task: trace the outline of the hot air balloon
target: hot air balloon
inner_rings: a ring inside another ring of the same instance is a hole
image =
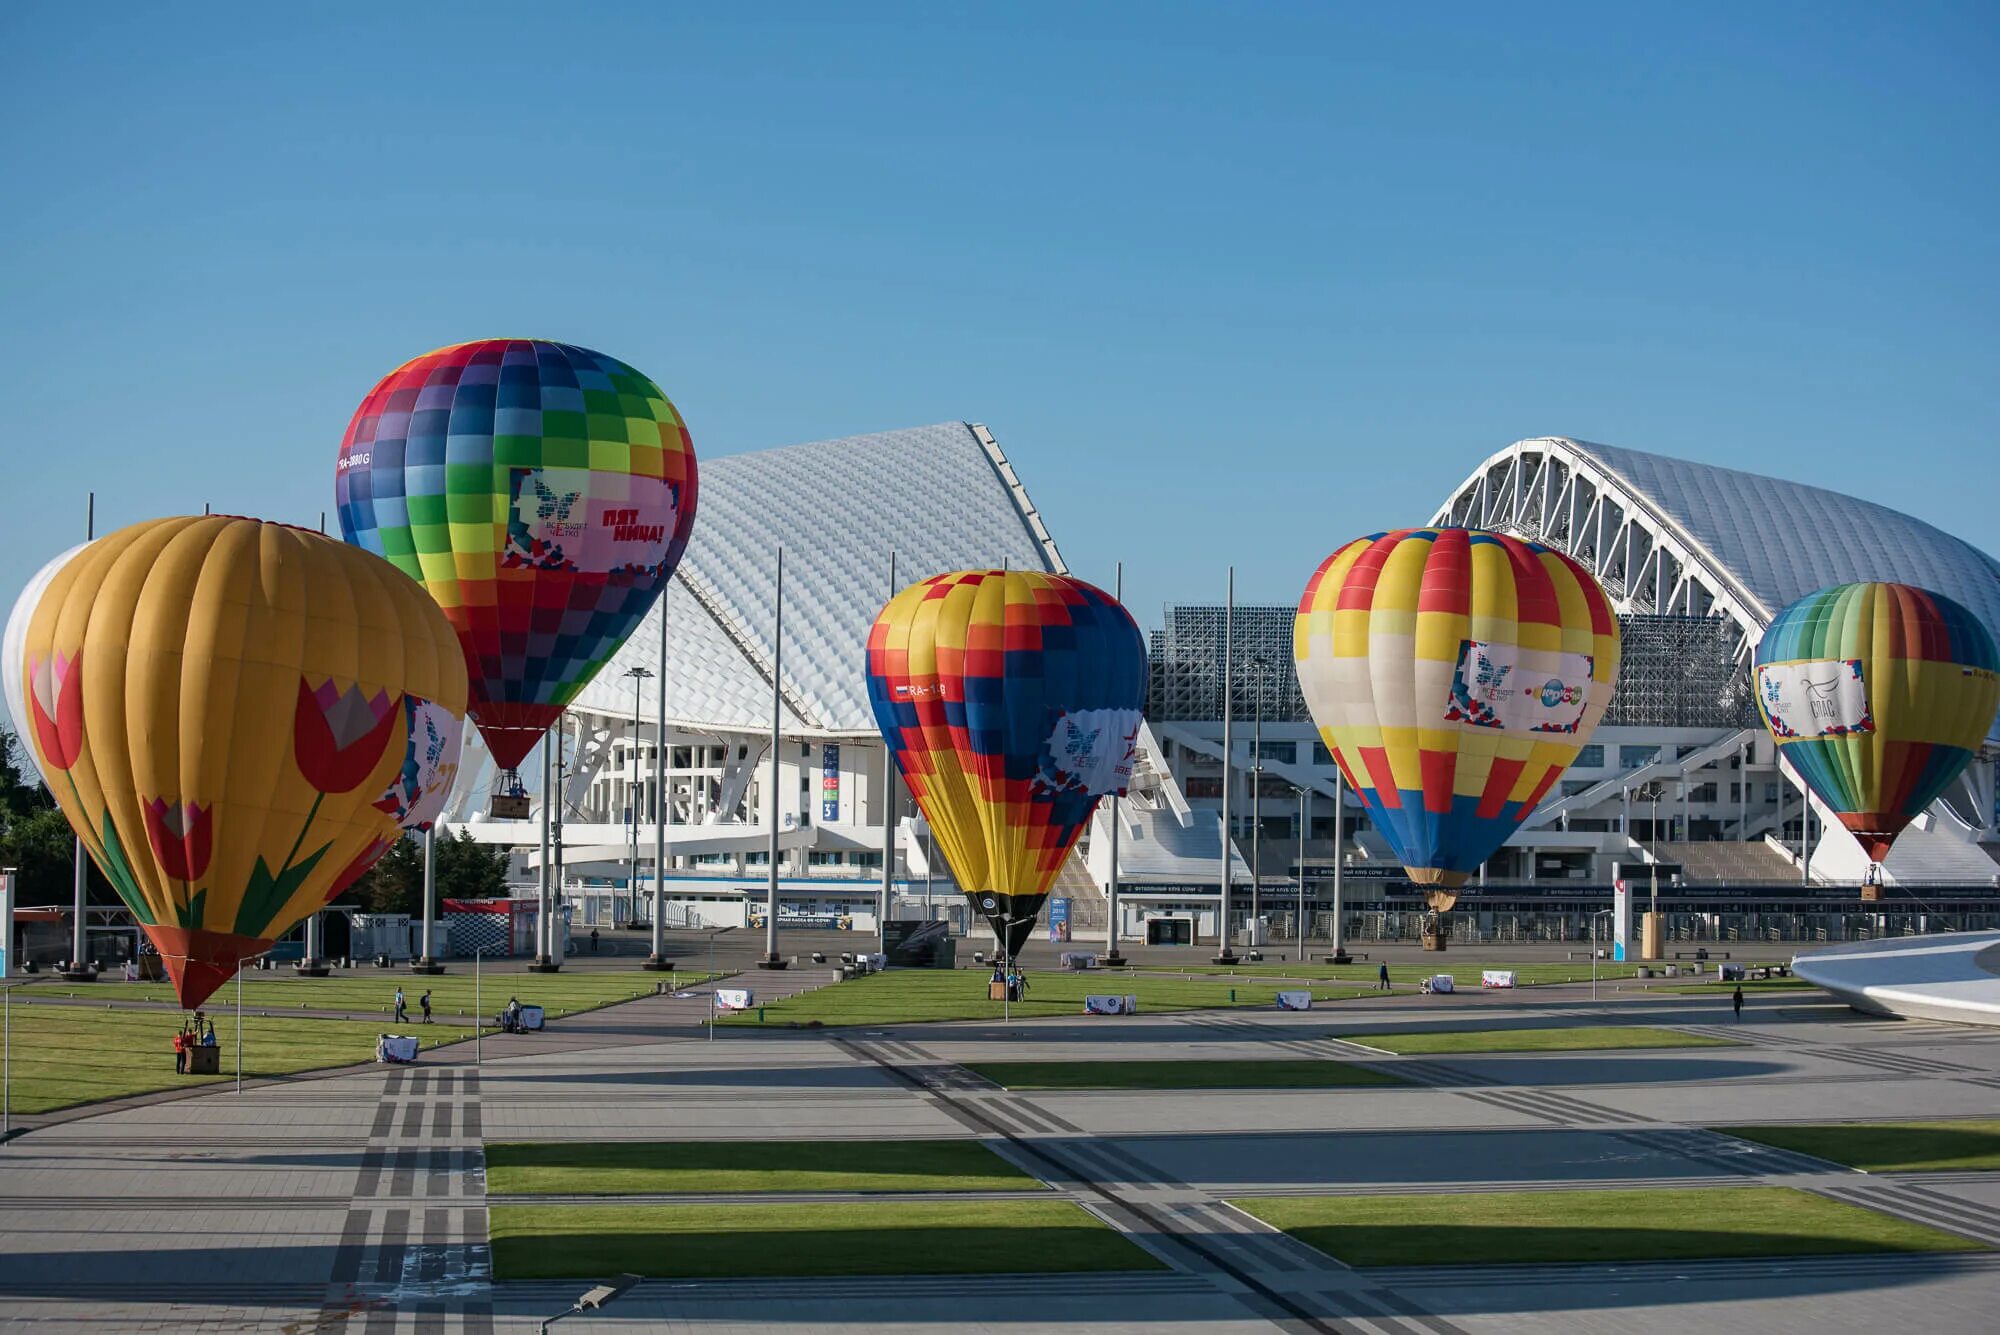
[[[1436,913],[1449,911],[1468,877],[1504,843],[1574,759],[1607,709],[1619,673],[1620,627],[1605,593],[1584,569],[1561,552],[1503,534],[1458,528],[1420,528],[1381,533],[1351,541],[1327,558],[1305,587],[1294,627],[1297,672],[1306,703],[1341,771]]]
[[[511,772],[641,620],[685,550],[696,510],[697,472],[691,440],[674,407],[655,383],[620,361],[579,347],[546,341],[498,339],[450,346],[410,361],[379,381],[357,409],[340,448],[336,476],[338,516],[346,540],[389,561],[428,589],[458,633],[471,678],[470,712],[500,767]]]
[[[872,709],[887,744],[963,890],[993,928],[1010,960],[1027,940],[1047,892],[1101,796],[1126,791],[1147,681],[1142,635],[1124,608],[1104,592],[1080,580],[1050,573],[973,570],[940,574],[907,587],[886,605],[869,631],[867,673]]]
[[[1975,615],[1947,597],[1905,584],[1866,581],[1832,587],[1807,595],[1776,614],[1754,655],[1759,710],[1782,755],[1864,847],[1874,865],[1885,859],[1897,835],[1962,773],[1988,734],[2000,705],[2000,657],[1992,637]]]
[[[197,1006],[246,959],[256,956],[368,867],[400,835],[399,822],[428,799],[427,784],[457,758],[431,746],[430,728],[463,716],[467,688],[464,662],[451,627],[423,590],[386,563],[314,532],[245,518],[216,516],[154,520],[99,538],[60,566],[30,616],[20,665],[31,746],[56,800],[111,884],[159,950],[183,1006]],[[419,775],[408,800],[413,750]],[[425,734],[412,744],[413,719]]]
[[[4,637],[0,637],[0,664],[6,665],[0,673],[0,683],[16,736],[22,740],[23,749],[32,769],[33,749],[28,740],[32,725],[23,690],[22,669],[28,624],[48,585],[58,571],[87,544],[79,544],[57,555],[38,570],[19,594],[5,625]]]

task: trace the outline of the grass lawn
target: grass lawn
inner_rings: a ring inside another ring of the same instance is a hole
[[[1868,1172],[2000,1169],[2000,1120],[1937,1121],[1717,1127],[1712,1129],[1746,1140],[1807,1154]]]
[[[906,1141],[722,1141],[631,1143],[497,1143],[486,1146],[487,1189],[496,1194],[622,1194],[850,1191],[978,1191],[1035,1189],[1045,1185],[1008,1163],[981,1142],[969,1140],[910,1140]]]
[[[224,1074],[210,1078],[175,1075],[170,1041],[179,1014],[52,1005],[20,1005],[18,993],[12,1014],[12,1110],[18,1113],[40,1113],[88,1102],[149,1091],[234,1080],[235,1018],[233,1010],[212,1011]],[[249,1013],[244,1022],[244,1074],[251,1076],[287,1074],[372,1060],[381,1024],[374,1021],[261,1017]],[[441,1024],[409,1030],[430,1043],[471,1037],[471,1028]]]
[[[1609,1262],[1894,1252],[1944,1252],[1982,1249],[1976,1241],[1794,1189],[1774,1187],[1724,1187],[1675,1190],[1559,1190],[1441,1195],[1240,1199],[1231,1203],[1329,1255],[1356,1266]]]
[[[769,1003],[765,1024],[817,1021],[827,1025],[847,1026],[954,1020],[1002,1020],[1004,1003],[987,999],[988,971],[984,969],[927,970],[911,969],[872,974]],[[1100,971],[1082,974],[1031,971],[1027,998],[1010,1006],[1015,1019],[1081,1015],[1085,994],[1137,995],[1141,1012],[1237,1007],[1274,1007],[1276,993],[1288,985],[1268,980],[1187,979]],[[1316,1000],[1368,995],[1366,988],[1318,986],[1312,989]],[[755,1010],[725,1017],[722,1024],[758,1024]]]
[[[438,1018],[471,1021],[476,986],[469,962],[451,961],[449,973],[433,977],[412,976],[406,969],[360,970],[321,979],[296,977],[287,965],[279,970],[246,972],[243,984],[245,1010],[341,1010],[391,1015],[397,986],[403,987],[411,1014],[418,1014],[418,997],[429,989]],[[566,973],[541,976],[489,966],[483,969],[478,990],[480,1003],[490,1022],[511,996],[543,1006],[551,1017],[648,995],[671,977],[639,970]],[[35,984],[58,995],[72,992],[81,997],[103,996],[105,1000],[175,1002],[170,985],[162,983],[101,982],[89,985]],[[681,987],[707,979],[705,970],[690,970],[673,979]],[[233,982],[217,993],[212,1005],[234,1004]]]
[[[1019,1274],[1162,1269],[1161,1262],[1076,1205],[1063,1201],[984,1200],[971,1202],[895,1201],[811,1204],[496,1206],[489,1213],[494,1275],[499,1280],[592,1279],[622,1272],[669,1278],[947,1274]]]
[[[1668,1048],[1727,1047],[1742,1046],[1733,1041],[1690,1034],[1670,1029],[1635,1026],[1579,1026],[1575,1027],[1526,1028],[1339,1035],[1343,1040],[1403,1055],[1415,1055]]]
[[[1714,981],[1674,986],[1660,990],[1680,992],[1719,994],[1726,997],[1739,986],[1747,993],[1774,991],[1807,990],[1815,989],[1816,985],[1796,976],[1747,980],[1738,983]]]
[[[1201,1060],[1028,1061],[967,1063],[967,1068],[1010,1090],[1040,1090],[1121,1089],[1128,1090],[1321,1088],[1396,1085],[1406,1083],[1392,1075],[1338,1061],[1304,1059],[1242,1060]]]
[[[1576,962],[1523,962],[1468,959],[1447,952],[1418,964],[1403,962],[1390,964],[1392,983],[1412,987],[1425,977],[1438,973],[1451,973],[1465,989],[1476,990],[1481,972],[1490,969],[1514,971],[1519,986],[1589,981],[1592,976],[1589,959]],[[1126,970],[1136,976],[1235,976],[1257,980],[1296,979],[1303,981],[1356,983],[1371,987],[1378,979],[1379,961],[1337,966],[1318,963],[1265,963],[1220,966],[1204,961],[1176,968],[1152,963]],[[1601,981],[1633,978],[1638,965],[1599,960],[1596,977]]]

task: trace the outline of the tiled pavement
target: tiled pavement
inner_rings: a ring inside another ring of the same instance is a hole
[[[1738,1026],[1710,998],[1624,996],[1593,1006],[1577,988],[1478,1000],[1477,1021],[1668,1023],[1745,1040],[1739,1048],[1432,1058],[1385,1058],[1342,1037],[1388,1026],[1453,1027],[1472,1017],[1441,999],[1362,1000],[1303,1015],[1245,1014],[911,1027],[872,1032],[702,1034],[706,1002],[652,998],[573,1019],[543,1036],[489,1041],[480,1067],[462,1047],[419,1066],[215,1094],[50,1126],[0,1149],[0,1325],[103,1330],[506,1331],[564,1308],[578,1284],[493,1284],[486,1249],[481,1139],[979,1137],[1170,1263],[1162,1274],[646,1283],[590,1326],[665,1330],[914,1329],[1271,1330],[1417,1335],[1511,1331],[1858,1330],[1985,1331],[2000,1293],[2000,1254],[1600,1266],[1346,1268],[1224,1203],[1228,1197],[1782,1182],[2000,1243],[2000,1187],[1987,1174],[1865,1175],[1706,1132],[1703,1123],[1990,1114],[2000,1046],[1981,1032],[1861,1020],[1833,1007],[1762,996]],[[1410,1086],[1329,1091],[1005,1093],[958,1063],[1000,1057],[1086,1061],[1138,1056],[1321,1056],[1370,1061],[1412,1080]],[[822,981],[794,974],[755,980],[764,993]]]

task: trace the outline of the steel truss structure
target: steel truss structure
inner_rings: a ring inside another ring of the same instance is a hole
[[[1220,605],[1167,605],[1164,630],[1151,633],[1147,717],[1158,722],[1218,720],[1224,716],[1222,687],[1225,608]],[[1236,719],[1250,719],[1260,707],[1267,722],[1311,721],[1295,674],[1293,628],[1297,609],[1289,605],[1238,605],[1234,609],[1231,631]]]

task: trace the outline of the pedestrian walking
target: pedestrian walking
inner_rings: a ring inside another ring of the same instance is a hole
[[[1379,966],[1377,990],[1391,990],[1390,974],[1386,962]]]
[[[409,1019],[404,989],[400,986],[395,990],[394,1001],[394,1021],[398,1023],[408,1023]]]
[[[431,992],[427,989],[419,998],[419,1003],[422,1015],[422,1024],[433,1024]]]
[[[1744,1005],[1744,996],[1742,987],[1739,983],[1734,990],[1732,998],[1732,1004],[1735,1018],[1739,1023]]]
[[[600,936],[599,931],[594,927],[589,934],[591,953],[598,953]]]

